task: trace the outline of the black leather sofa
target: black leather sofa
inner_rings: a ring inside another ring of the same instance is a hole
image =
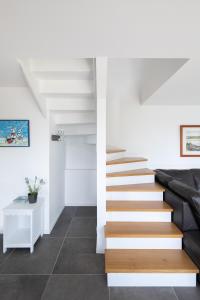
[[[164,194],[164,199],[174,210],[172,216],[172,220],[183,233],[184,234],[183,241],[183,247],[184,249],[198,267],[200,270],[200,169],[180,170],[172,170],[156,169],[156,181],[163,185],[166,190]],[[200,282],[200,275],[197,276]]]

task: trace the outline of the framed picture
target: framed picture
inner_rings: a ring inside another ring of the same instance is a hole
[[[30,135],[29,124],[29,120],[0,120],[0,147],[29,147],[30,145]]]
[[[200,125],[181,125],[180,128],[180,156],[183,157],[200,157]]]

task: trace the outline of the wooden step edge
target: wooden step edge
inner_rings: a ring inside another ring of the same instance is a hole
[[[117,249],[105,249],[105,273],[192,273],[196,274],[199,273],[199,269],[185,252],[184,250],[157,250],[147,250]],[[176,257],[180,260],[177,265],[177,261]],[[174,259],[171,255],[174,251]]]
[[[175,226],[173,230],[174,230],[174,232],[169,230],[168,232],[153,232],[153,230],[152,228],[152,232],[146,231],[145,233],[145,229],[138,229],[138,232],[132,232],[127,230],[123,232],[119,230],[118,232],[116,229],[112,231],[112,227],[111,229],[108,228],[109,226],[107,223],[104,227],[104,233],[106,238],[183,238],[183,233]],[[152,224],[154,222],[141,222],[149,228]],[[120,222],[108,222],[112,226],[113,223],[117,223],[119,224]],[[139,222],[131,222],[134,223],[137,227],[137,223]],[[159,226],[158,221],[157,223],[158,225]],[[121,222],[122,223],[124,223],[125,222]]]
[[[143,169],[139,169],[127,171],[115,172],[111,173],[107,173],[106,176],[107,177],[121,177],[138,176],[149,176],[157,174],[152,170],[145,168]]]
[[[157,183],[143,183],[141,184],[130,184],[124,185],[108,186],[106,187],[106,191],[109,192],[165,192],[165,188],[159,184]]]
[[[114,148],[116,147],[111,147],[110,149],[108,148],[106,149],[106,153],[109,154],[119,153],[122,152],[126,152],[126,150],[121,148],[116,148],[118,147]]]
[[[125,212],[173,212],[173,208],[165,202],[163,201],[123,201],[107,200],[106,203],[106,211],[109,212],[120,212],[118,211]]]
[[[144,162],[148,161],[148,159],[141,157],[124,157],[126,158],[122,158],[113,160],[106,161],[106,165],[113,165],[122,164],[133,163]]]

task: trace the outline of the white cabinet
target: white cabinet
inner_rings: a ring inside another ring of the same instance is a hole
[[[9,205],[3,209],[3,216],[4,220],[3,229],[3,252],[5,253],[7,250],[7,248],[30,248],[30,252],[32,253],[34,249],[34,245],[38,238],[43,235],[44,229],[44,199],[39,197],[36,203],[30,205],[29,202],[14,202]]]

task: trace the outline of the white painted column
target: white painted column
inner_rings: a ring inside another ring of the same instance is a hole
[[[106,106],[107,84],[107,57],[96,57],[96,86],[97,108],[97,148],[96,146],[97,152],[97,244],[96,249],[97,253],[104,253],[105,247],[104,226],[106,222]]]

